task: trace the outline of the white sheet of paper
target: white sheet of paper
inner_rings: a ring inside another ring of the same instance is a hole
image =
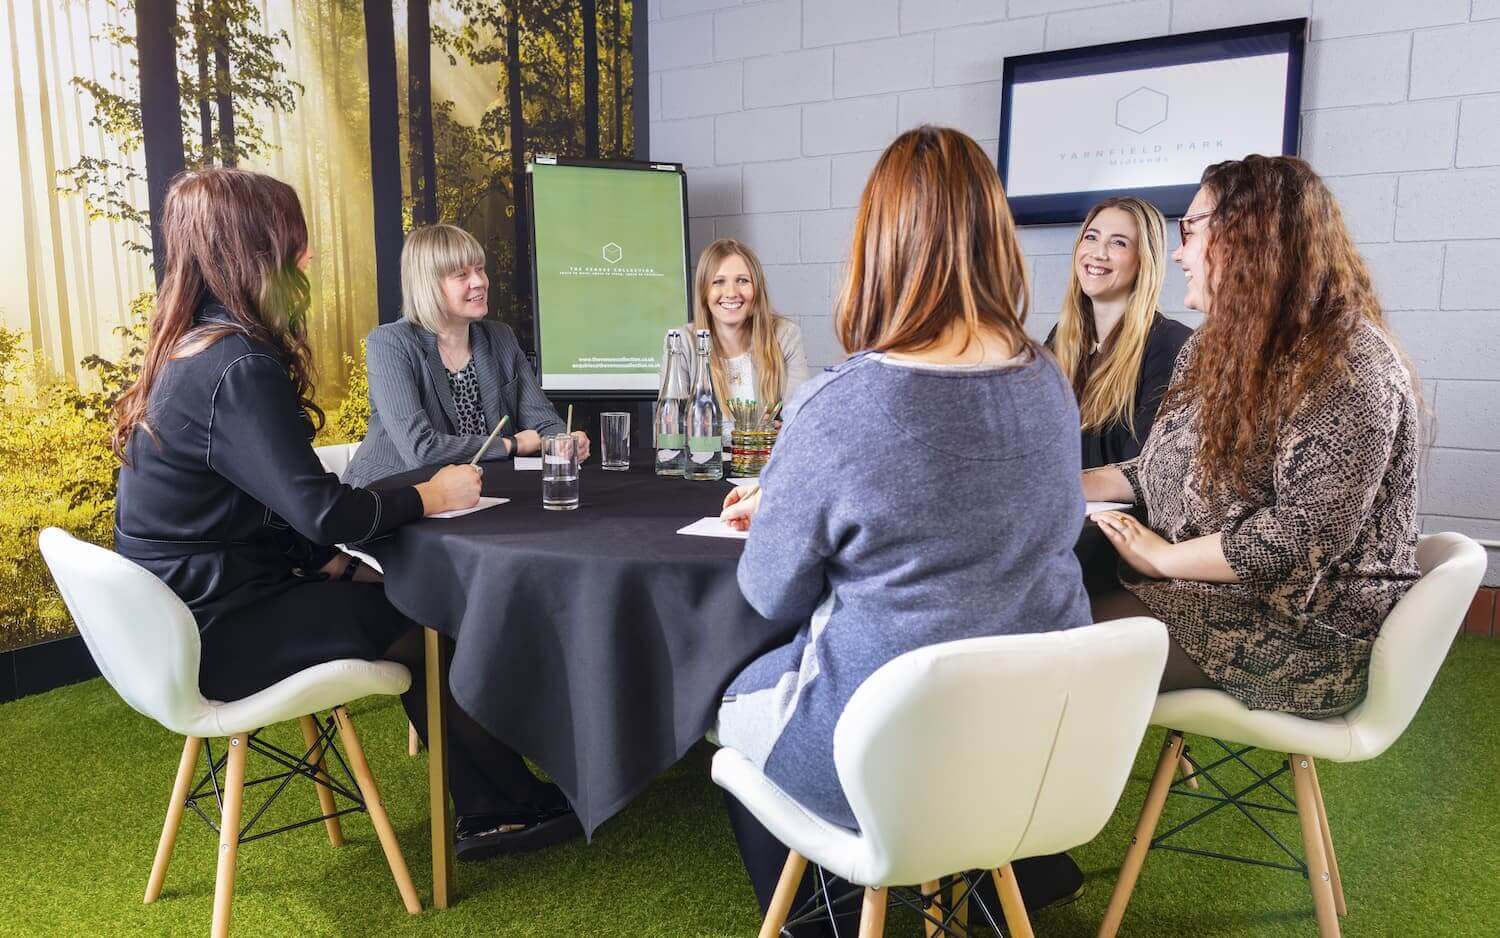
[[[706,517],[692,523],[680,529],[676,533],[683,535],[744,539],[748,538],[748,532],[740,532],[730,527],[717,517]]]
[[[428,517],[446,519],[455,518],[497,506],[509,502],[508,498],[489,497],[481,496],[478,503],[473,507],[434,514]]]
[[[754,485],[758,485],[760,482],[759,476],[754,477],[734,477],[726,479],[729,484],[738,487]]]
[[[1098,512],[1122,510],[1127,509],[1131,507],[1130,503],[1126,503],[1103,501],[1088,501],[1086,504],[1086,517]]]
[[[529,457],[516,457],[512,460],[514,469],[518,471],[540,471],[543,467],[543,461],[541,456],[531,456]]]

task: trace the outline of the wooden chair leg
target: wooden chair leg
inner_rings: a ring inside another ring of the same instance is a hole
[[[944,917],[941,883],[938,879],[925,882],[921,885],[921,891],[924,897],[930,897],[932,904],[929,910],[929,914],[940,920]],[[932,921],[924,919],[924,935],[928,938],[933,938],[938,934],[939,928]]]
[[[1180,759],[1184,741],[1182,733],[1173,731],[1168,733],[1133,836],[1098,934],[1099,938],[1114,938],[1119,928],[1163,810]]]
[[[444,666],[448,651],[442,636],[432,628],[425,628],[425,687],[428,725],[429,799],[432,865],[433,905],[440,909],[447,909],[453,900],[454,864],[454,816],[449,794],[448,771],[446,753],[446,707],[448,695],[444,680],[446,670]]]
[[[196,737],[186,737],[177,772],[174,782],[161,835],[145,893],[144,902],[148,904],[157,900],[161,893],[184,811],[186,798],[191,788],[203,739]]]
[[[321,812],[325,817],[325,826],[331,846],[335,848],[341,847],[344,842],[338,818],[333,816],[336,808],[332,790],[324,785],[330,780],[327,774],[321,747],[310,756],[310,761],[314,766],[320,783],[315,785]],[[312,748],[319,737],[319,729],[316,719],[309,714],[299,718],[306,748]]]
[[[1010,938],[1035,938],[1032,930],[1021,893],[1011,865],[1007,865],[992,871],[995,887],[1000,900]]]
[[[230,736],[223,796],[212,926],[212,938],[228,938],[234,888],[248,744],[250,733]]]
[[[1319,817],[1315,787],[1311,772],[1312,764],[1310,757],[1289,752],[1288,757],[1292,769],[1295,793],[1310,884],[1321,938],[1338,938],[1340,930],[1329,870],[1323,847],[1324,840]]]
[[[863,899],[859,934],[859,938],[883,938],[887,907],[887,896],[885,888],[866,887]]]
[[[1195,767],[1188,759],[1186,755],[1179,756],[1179,777],[1188,779],[1187,784],[1189,788],[1196,790],[1199,788],[1199,782],[1196,777],[1192,777],[1196,771]]]
[[[784,866],[759,933],[759,938],[777,938],[790,912],[793,901],[806,871],[807,860],[795,851],[789,851],[787,860]]]
[[[420,736],[414,724],[410,722],[408,724],[408,756],[413,757],[417,756],[421,749],[421,741]]]
[[[345,707],[339,706],[333,712],[349,764],[359,788],[399,892],[408,913],[414,915],[421,913],[421,905],[394,831],[382,802],[377,783],[369,767],[360,742]]]
[[[1310,774],[1317,805],[1326,861],[1329,869],[1336,910],[1339,916],[1344,916],[1348,913],[1338,865],[1331,835],[1331,829],[1319,778],[1314,760],[1308,756]]]
[[[968,934],[969,930],[969,895],[971,891],[962,875],[953,878],[952,889],[949,899],[949,908],[955,911],[954,919],[961,933]]]

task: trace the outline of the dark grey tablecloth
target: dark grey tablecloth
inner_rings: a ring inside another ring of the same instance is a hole
[[[541,473],[492,464],[486,471],[483,494],[511,498],[509,503],[460,518],[421,520],[365,547],[384,567],[387,596],[405,615],[456,640],[450,680],[453,699],[496,737],[532,759],[563,788],[590,834],[701,738],[714,717],[723,688],[755,656],[789,639],[799,623],[771,623],[752,611],[741,595],[734,575],[742,541],[677,535],[678,528],[720,510],[728,484],[659,478],[644,464],[625,472],[606,472],[592,464],[581,472],[581,509],[565,513],[541,509]],[[379,489],[422,480],[434,470],[419,470],[378,483]]]

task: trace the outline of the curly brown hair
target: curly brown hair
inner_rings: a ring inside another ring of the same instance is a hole
[[[1356,248],[1334,197],[1306,161],[1293,157],[1253,155],[1208,166],[1200,184],[1215,197],[1207,228],[1210,310],[1196,335],[1196,348],[1162,402],[1163,413],[1197,403],[1200,407],[1198,469],[1208,489],[1223,483],[1240,495],[1248,494],[1248,473],[1267,440],[1322,383],[1344,373],[1344,357],[1358,324],[1366,321],[1390,337],[1368,268]]]

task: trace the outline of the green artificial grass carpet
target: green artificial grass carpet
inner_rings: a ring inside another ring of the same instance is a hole
[[[455,907],[405,915],[366,815],[344,817],[345,847],[330,849],[321,824],[241,846],[234,910],[237,934],[382,935],[754,936],[760,918],[736,853],[718,791],[708,779],[709,750],[701,745],[598,833],[592,846],[577,842],[544,853],[459,866]],[[187,812],[161,901],[146,907],[142,897],[182,741],[127,708],[102,680],[0,706],[0,933],[34,935],[202,934],[211,922],[216,836],[197,816]],[[1500,935],[1500,709],[1500,641],[1460,637],[1421,713],[1402,739],[1378,760],[1355,765],[1319,764],[1349,906],[1343,932],[1350,936]],[[1295,874],[1154,850],[1149,856],[1121,933],[1134,936],[1314,936],[1317,932],[1306,882]],[[430,887],[424,757],[406,757],[404,715],[395,699],[369,699],[350,708],[425,905]],[[1041,936],[1093,936],[1105,906],[1160,746],[1161,732],[1149,732],[1116,814],[1097,839],[1073,852],[1089,878],[1082,900],[1032,917]],[[1273,848],[1230,809],[1190,831],[1194,845],[1275,859]],[[286,823],[316,808],[314,791],[301,782],[282,797],[270,819]],[[922,932],[914,917],[893,911],[886,934],[912,937]],[[288,748],[301,746],[294,722],[275,729],[267,738]],[[1277,818],[1272,827],[1300,851],[1295,817]],[[1173,797],[1163,823],[1183,818],[1192,803]],[[1194,753],[1207,759],[1213,744],[1190,738]],[[265,789],[251,789],[246,800],[247,818]],[[1003,746],[1004,720],[990,729]]]

